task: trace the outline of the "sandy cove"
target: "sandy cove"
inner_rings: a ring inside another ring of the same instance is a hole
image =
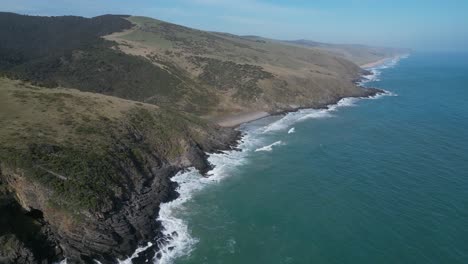
[[[236,114],[224,117],[217,120],[215,122],[219,125],[223,127],[235,127],[240,125],[241,124],[257,120],[266,117],[270,115],[268,112],[260,111],[255,111],[253,112],[249,112]]]
[[[223,127],[236,127],[242,124],[254,121],[271,115],[272,114],[264,111],[254,111],[252,112],[247,112],[230,115],[219,118],[214,120],[217,124]],[[385,63],[389,60],[396,57],[387,57],[376,61],[360,65],[361,68],[366,69],[374,67],[381,65]]]
[[[383,64],[388,60],[393,58],[391,57],[387,57],[389,58],[385,58],[372,62],[361,65],[359,66],[362,68],[367,69],[365,68],[370,68],[378,66]]]

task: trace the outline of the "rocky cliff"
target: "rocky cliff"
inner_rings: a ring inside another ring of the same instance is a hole
[[[179,170],[193,166],[204,172],[210,167],[205,158],[205,153],[229,148],[238,138],[238,132],[217,127],[188,114],[182,114],[164,110],[156,106],[138,103],[101,95],[82,93],[75,90],[59,89],[52,90],[28,85],[19,82],[1,79],[0,92],[2,129],[0,133],[0,178],[5,191],[4,199],[5,208],[13,208],[20,215],[30,215],[28,229],[35,225],[37,230],[25,236],[10,228],[4,229],[0,235],[11,246],[2,245],[2,257],[14,262],[34,263],[66,255],[70,263],[90,262],[93,258],[105,263],[113,263],[116,258],[125,258],[141,243],[154,239],[159,228],[155,220],[160,203],[174,198],[174,183],[169,180]],[[41,235],[49,239],[46,249],[29,244],[28,238],[33,236],[39,239]],[[5,219],[1,219],[13,226],[17,218]]]
[[[218,126],[209,121],[227,115],[251,111],[278,113],[305,107],[323,107],[344,97],[370,96],[380,91],[356,86],[354,82],[364,71],[354,63],[325,51],[265,40],[261,41],[229,34],[200,31],[148,18],[109,15],[92,18],[23,16],[9,13],[0,13],[0,74],[0,130],[0,263],[50,263],[65,256],[70,263],[92,263],[93,258],[104,263],[114,263],[117,258],[125,258],[141,243],[154,240],[160,227],[156,219],[160,203],[176,197],[170,177],[187,167],[195,167],[203,172],[209,169],[205,153],[231,148],[239,138],[239,132]]]

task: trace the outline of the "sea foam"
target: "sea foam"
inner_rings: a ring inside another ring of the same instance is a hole
[[[391,58],[388,59],[381,64],[373,67],[367,68],[366,68],[371,74],[362,76],[362,80],[357,84],[359,85],[363,85],[367,83],[372,82],[380,81],[379,77],[381,74],[382,70],[392,68],[396,66],[399,62],[400,60],[408,58],[410,55],[408,54],[406,55],[398,56]]]
[[[271,151],[275,146],[284,145],[283,141],[277,141],[271,144],[261,147],[264,142],[266,137],[271,133],[289,128],[288,133],[293,133],[295,129],[290,127],[295,123],[310,119],[327,118],[333,117],[332,113],[343,107],[351,107],[355,105],[356,101],[363,98],[344,98],[336,104],[330,105],[324,109],[304,109],[286,114],[285,116],[278,120],[269,124],[253,128],[243,127],[244,136],[239,146],[242,151],[228,151],[209,155],[208,160],[215,167],[207,173],[209,177],[202,176],[196,169],[192,168],[175,175],[170,179],[178,184],[176,191],[179,193],[179,197],[172,201],[161,204],[159,215],[157,220],[161,222],[163,228],[162,232],[163,236],[157,241],[158,251],[152,263],[163,264],[173,263],[176,258],[190,254],[199,240],[191,235],[188,225],[180,214],[186,210],[185,205],[197,192],[212,184],[216,184],[223,179],[233,174],[237,168],[248,161],[248,157],[254,153],[262,151]],[[381,70],[395,66],[400,58],[395,58],[382,65],[369,69],[372,74],[364,77],[360,85],[373,81],[378,81]],[[132,258],[135,258],[141,252],[153,245],[149,242],[146,246],[138,248],[132,256],[125,260],[118,262],[122,264],[130,264]],[[384,96],[395,96],[394,94],[388,92],[368,99],[375,99]]]
[[[282,141],[277,141],[269,145],[262,147],[256,149],[255,152],[264,151],[272,151],[275,146],[281,145],[283,144]]]
[[[243,164],[247,161],[247,157],[257,149],[263,142],[258,129],[243,130],[244,134],[242,141],[238,146],[242,151],[231,150],[209,155],[208,160],[215,167],[207,173],[207,177],[202,176],[194,167],[178,173],[170,179],[178,184],[176,191],[180,194],[178,198],[169,202],[160,205],[160,211],[157,220],[161,222],[162,228],[162,237],[158,238],[157,245],[158,250],[152,263],[163,264],[173,263],[174,259],[191,253],[198,241],[199,240],[191,235],[187,223],[180,214],[187,210],[184,205],[198,192],[209,185],[217,183],[226,177],[232,174],[235,169]],[[122,264],[130,264],[133,258],[137,257],[139,253],[150,247],[148,246],[139,248],[129,259],[118,261]]]
[[[329,105],[325,108],[321,109],[301,109],[296,112],[292,112],[287,114],[282,118],[268,125],[263,129],[263,133],[270,133],[290,128],[293,124],[304,121],[310,119],[317,119],[328,118],[333,117],[333,112],[337,111],[339,108],[355,106],[355,102],[359,99],[355,98],[342,98],[337,104]]]

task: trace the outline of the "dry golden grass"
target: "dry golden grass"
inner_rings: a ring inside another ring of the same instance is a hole
[[[24,139],[33,137],[42,141],[67,142],[91,142],[96,139],[96,135],[92,133],[85,134],[75,133],[82,126],[86,126],[95,123],[102,123],[117,121],[124,118],[124,114],[133,108],[141,105],[158,112],[158,106],[145,104],[104,95],[79,91],[74,89],[59,88],[55,89],[40,88],[20,81],[1,78],[0,83],[0,144],[20,145],[25,142]]]
[[[50,202],[53,207],[76,211],[84,208],[93,209],[108,205],[114,196],[121,194],[121,185],[125,180],[125,174],[122,170],[135,170],[155,157],[180,167],[191,165],[186,156],[193,146],[209,146],[214,140],[218,144],[223,144],[219,140],[223,136],[217,128],[192,115],[178,112],[153,105],[104,95],[63,88],[50,89],[37,87],[23,82],[0,78],[0,171],[13,173],[21,172],[29,179],[50,189],[53,194]]]
[[[202,116],[215,119],[223,116],[252,111],[263,111],[272,112],[300,106],[312,106],[331,101],[335,97],[354,95],[361,91],[351,81],[358,77],[361,71],[359,66],[329,51],[295,45],[287,44],[272,40],[247,38],[223,33],[201,31],[144,17],[129,17],[130,21],[135,24],[134,28],[122,33],[115,33],[104,38],[118,42],[118,48],[126,53],[144,57],[163,68],[169,65],[174,66],[218,97],[218,103]],[[242,76],[246,77],[233,79],[229,76]],[[206,79],[207,76],[216,76],[211,79]],[[253,79],[247,76],[260,76]],[[216,82],[210,81],[214,78]]]

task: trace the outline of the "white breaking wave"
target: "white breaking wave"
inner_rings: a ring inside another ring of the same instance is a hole
[[[179,173],[170,179],[179,184],[176,190],[179,194],[178,198],[172,201],[161,204],[159,215],[157,220],[161,222],[163,229],[163,237],[157,241],[158,251],[152,263],[161,264],[171,264],[176,258],[190,254],[199,240],[191,236],[187,223],[181,218],[180,213],[186,210],[185,203],[191,199],[195,193],[209,185],[219,182],[226,177],[231,175],[236,168],[247,162],[247,157],[255,152],[264,151],[272,151],[274,146],[282,145],[283,141],[277,141],[269,145],[259,148],[266,133],[287,129],[294,123],[308,119],[324,118],[333,117],[332,113],[341,107],[347,107],[354,106],[356,101],[361,98],[344,98],[334,105],[330,105],[325,109],[303,109],[296,112],[289,113],[280,119],[270,124],[252,129],[246,130],[242,141],[238,147],[243,151],[226,151],[222,153],[210,154],[208,160],[215,167],[208,173],[209,177],[204,177],[194,168]],[[365,77],[366,81],[361,82],[361,85],[366,82],[378,80],[381,69],[392,67],[397,63],[399,59],[394,59],[385,64],[369,70],[374,74]],[[149,243],[144,247],[138,248],[130,258],[118,262],[122,264],[130,264],[132,258],[136,257],[141,252],[153,245]],[[384,96],[397,96],[388,91],[387,93],[375,96],[369,99],[375,99]],[[228,245],[234,249],[235,241],[229,241]],[[289,129],[288,133],[294,133],[294,127]]]
[[[226,151],[221,153],[209,154],[208,161],[215,167],[207,173],[209,177],[202,176],[195,168],[191,168],[176,175],[170,179],[178,184],[176,191],[180,194],[178,198],[169,202],[160,205],[160,211],[157,220],[161,222],[163,228],[162,232],[163,236],[157,242],[158,250],[152,263],[161,264],[171,264],[176,258],[190,254],[199,240],[191,236],[187,223],[183,219],[180,214],[186,210],[185,203],[191,199],[195,193],[209,185],[217,183],[226,177],[232,174],[235,169],[246,162],[247,158],[261,143],[261,132],[257,129],[246,130],[242,141],[238,147],[243,151]],[[131,259],[135,257],[151,245],[138,249],[130,258],[118,262],[122,264],[132,264]]]
[[[265,127],[263,133],[268,133],[287,129],[288,128],[295,123],[310,119],[315,119],[328,118],[333,117],[333,112],[340,108],[344,107],[348,107],[355,106],[355,102],[360,98],[343,98],[337,104],[330,105],[325,108],[321,109],[302,109],[296,112],[292,112],[287,114],[282,118],[270,124]]]
[[[262,147],[256,149],[255,152],[264,151],[272,151],[274,146],[282,145],[283,144],[282,141],[277,141],[269,145]]]
[[[364,75],[362,80],[357,84],[359,85],[363,85],[366,83],[371,82],[380,81],[379,77],[382,71],[382,70],[395,67],[398,63],[400,60],[408,58],[410,55],[409,54],[400,56],[388,59],[383,63],[374,67],[373,67],[366,69],[372,73],[369,75]]]
[[[371,74],[362,76],[362,80],[357,84],[360,85],[364,85],[366,83],[375,81],[379,81],[379,78],[378,78],[381,72],[376,68],[370,68],[372,69],[368,69]]]
[[[141,247],[137,248],[135,252],[133,253],[131,257],[123,261],[119,260],[118,261],[119,264],[132,264],[131,259],[132,259],[138,256],[138,254],[144,251],[153,245],[151,242],[148,242],[146,246]],[[96,259],[95,261],[97,262]]]
[[[294,122],[301,121],[309,119],[318,119],[331,117],[333,116],[329,110],[330,109],[321,109],[319,110],[311,111],[308,113],[304,113],[304,115],[299,117],[296,121],[295,119]]]
[[[379,99],[383,97],[388,96],[394,97],[398,96],[398,94],[388,91],[384,91],[384,93],[380,93],[370,97],[364,98],[362,99]]]

